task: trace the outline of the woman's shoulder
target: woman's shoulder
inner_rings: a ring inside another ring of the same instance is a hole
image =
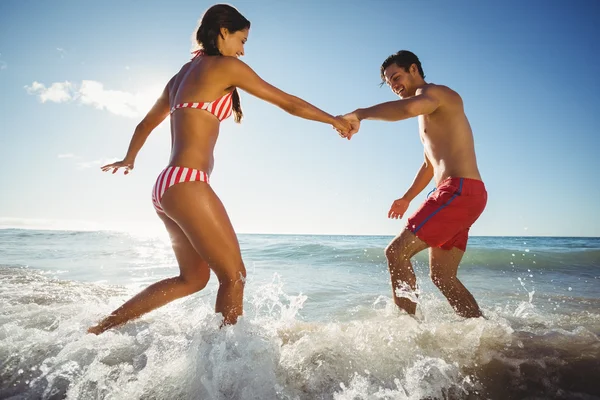
[[[251,68],[244,62],[236,57],[228,56],[221,56],[217,57],[214,57],[218,60],[214,60],[218,63],[218,68],[222,73],[226,75],[245,76],[253,72]]]

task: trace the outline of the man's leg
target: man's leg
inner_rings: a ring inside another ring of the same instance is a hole
[[[416,303],[403,295],[403,292],[416,289],[416,278],[410,260],[415,255],[429,246],[410,231],[410,230],[406,229],[387,246],[385,251],[391,278],[394,302],[400,308],[404,310],[409,314],[414,315],[416,310]]]
[[[447,299],[456,312],[461,316],[468,318],[474,318],[482,316],[479,306],[472,295],[464,286],[457,277],[457,272],[459,264],[465,252],[455,247],[450,250],[445,250],[441,248],[430,248],[430,273],[433,283],[437,286]]]

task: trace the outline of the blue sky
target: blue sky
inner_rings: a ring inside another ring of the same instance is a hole
[[[479,166],[490,196],[487,209],[471,231],[475,235],[529,235],[600,236],[599,187],[597,183],[600,113],[600,71],[597,18],[600,8],[597,1],[382,1],[348,2],[307,0],[302,2],[242,1],[232,3],[253,23],[243,60],[267,81],[336,115],[396,98],[388,88],[379,86],[379,65],[390,53],[407,48],[421,57],[427,81],[446,85],[461,93],[474,132]],[[0,4],[0,184],[0,226],[111,227],[163,230],[150,202],[151,186],[169,158],[168,120],[153,133],[139,155],[134,172],[126,177],[100,173],[99,164],[123,157],[134,128],[169,78],[189,59],[190,38],[201,15],[213,2],[106,1],[102,2],[3,0]],[[274,106],[241,93],[245,119],[240,126],[229,120],[222,124],[212,185],[226,206],[237,232],[282,233],[397,234],[405,222],[385,218],[392,202],[406,191],[423,160],[416,119],[394,123],[366,121],[352,141],[341,140],[329,126],[292,117]],[[426,190],[413,203],[408,212],[415,211]]]

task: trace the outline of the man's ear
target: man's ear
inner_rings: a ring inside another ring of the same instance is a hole
[[[412,63],[410,67],[409,70],[410,68],[410,73],[413,74],[419,74],[418,68],[416,64],[414,62],[413,65]]]

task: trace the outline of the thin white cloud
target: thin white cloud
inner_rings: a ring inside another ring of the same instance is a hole
[[[44,84],[34,81],[31,86],[25,86],[26,91],[30,94],[38,95],[43,104],[47,101],[59,103],[71,100],[74,96],[74,85],[67,81],[53,83],[48,89]]]
[[[59,159],[72,159],[75,164],[76,169],[86,169],[98,167],[117,161],[116,159],[112,158],[103,158],[95,160],[89,161],[84,160],[83,157],[70,153],[66,153],[60,154],[58,156]]]
[[[60,53],[60,57],[63,58],[66,54],[67,53],[65,49],[58,47],[55,49]]]
[[[71,158],[75,158],[76,156],[74,154],[70,153],[66,153],[64,154],[59,154],[58,157],[60,159]]]
[[[8,68],[8,64],[5,61],[1,60],[0,61],[0,70],[6,70]],[[2,55],[2,53],[0,53],[0,58]]]
[[[77,165],[78,169],[86,169],[94,167],[99,167],[116,161],[118,161],[114,159],[110,159],[102,158],[104,159],[100,159],[91,161],[78,162]]]
[[[80,100],[82,104],[90,105],[101,110],[106,110],[114,114],[129,117],[135,117],[141,115],[143,111],[140,109],[145,101],[137,96],[127,92],[112,90],[106,90],[102,83],[94,81],[83,81],[79,91],[80,96]]]
[[[133,118],[143,116],[152,106],[160,93],[160,87],[154,87],[143,93],[133,93],[116,90],[105,89],[103,83],[90,80],[84,80],[79,84],[75,84],[67,81],[63,82],[56,82],[47,87],[42,83],[35,81],[29,86],[25,86],[25,90],[30,94],[38,96],[43,103],[50,101],[58,103],[67,102],[74,102],[85,105],[91,106],[100,110],[105,110],[113,114]]]

